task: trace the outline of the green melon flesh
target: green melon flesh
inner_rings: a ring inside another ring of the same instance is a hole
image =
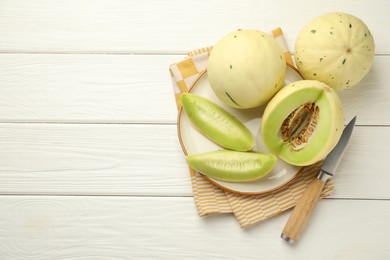
[[[189,166],[195,170],[209,177],[220,180],[231,182],[244,182],[256,180],[265,176],[271,171],[275,164],[277,159],[276,159],[275,155],[255,152],[242,152],[227,150],[223,150],[219,151],[214,151],[186,156],[186,160]]]
[[[251,132],[244,124],[224,109],[215,103],[203,97],[188,93],[184,93],[181,97],[183,108],[193,125],[205,136],[222,147],[238,151],[247,151],[252,149],[255,144],[255,140]]]
[[[344,124],[344,115],[341,102],[334,90],[325,84],[321,82],[313,80],[304,80],[291,83],[278,92],[268,104],[263,114],[261,131],[264,144],[273,153],[292,165],[303,166],[312,164],[324,159],[337,143],[342,133]],[[292,146],[291,140],[284,140],[282,136],[282,125],[292,112],[304,104],[310,104],[312,103],[319,108],[317,121],[315,129],[311,132],[307,141],[297,147]]]

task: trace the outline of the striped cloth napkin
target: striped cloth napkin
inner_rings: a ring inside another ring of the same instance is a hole
[[[223,190],[210,182],[200,174],[189,168],[195,203],[199,216],[204,216],[221,213],[233,213],[237,219],[241,227],[246,228],[258,222],[276,215],[296,205],[296,203],[314,177],[320,166],[320,162],[302,169],[302,174],[297,178],[281,189],[262,195],[242,195]],[[177,63],[171,65],[169,68],[172,80],[174,92],[178,110],[181,107],[180,100],[181,93],[189,92],[188,90],[201,73],[207,69],[208,58],[212,47],[206,47],[189,52],[187,58]],[[293,66],[295,66],[287,47],[281,28],[275,28],[271,33],[284,52],[286,58],[286,62]],[[322,198],[330,195],[334,187],[332,178],[325,185],[321,196]]]

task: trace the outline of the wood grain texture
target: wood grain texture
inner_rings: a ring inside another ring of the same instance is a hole
[[[387,157],[390,145],[389,73],[390,59],[390,37],[387,33],[390,24],[389,5],[386,0],[304,1],[231,1],[200,1],[52,0],[2,0],[0,7],[0,260],[11,260],[170,259],[313,259],[390,259],[387,240],[390,229],[390,195]],[[339,93],[346,111],[346,122],[357,114],[358,121],[347,151],[334,179],[335,189],[332,199],[321,200],[315,209],[298,246],[289,246],[279,237],[289,213],[282,214],[243,231],[231,214],[199,218],[195,209],[187,167],[176,136],[176,109],[168,66],[183,59],[187,51],[215,44],[223,35],[238,28],[268,31],[279,26],[283,29],[289,49],[293,51],[295,40],[301,28],[312,18],[329,11],[342,11],[356,15],[366,22],[376,41],[376,55],[373,69],[357,87]]]
[[[390,255],[385,238],[390,231],[390,226],[386,223],[390,217],[389,201],[365,201],[323,200],[319,202],[308,227],[310,231],[303,235],[298,246],[291,247],[278,237],[289,214],[283,214],[273,218],[248,230],[242,230],[231,215],[212,216],[205,218],[197,218],[192,198],[148,198],[116,197],[112,198],[100,197],[30,197],[8,196],[0,198],[0,255],[2,259],[12,260],[21,259],[28,260],[75,259],[79,260],[104,259],[244,259],[284,259],[306,259],[310,259],[315,255],[317,259],[388,259]]]
[[[130,53],[184,53],[189,50],[214,44],[217,40],[230,31],[238,29],[259,29],[265,31],[269,31],[280,25],[286,33],[286,37],[290,50],[293,50],[295,40],[302,27],[311,19],[325,12],[341,11],[350,13],[362,18],[368,25],[374,36],[385,39],[377,42],[377,54],[390,53],[389,37],[385,33],[389,24],[388,9],[388,4],[386,0],[376,0],[369,2],[369,8],[366,0],[357,0],[335,1],[331,3],[324,1],[316,1],[309,4],[304,0],[292,1],[280,1],[254,0],[248,1],[244,4],[238,1],[194,1],[188,0],[175,2],[155,0],[130,4],[125,0],[70,0],[66,1],[58,0],[15,0],[0,2],[0,34],[3,38],[0,42],[0,52],[37,52]]]
[[[190,179],[187,168],[176,134],[176,126],[134,125],[66,125],[56,124],[52,125],[40,124],[36,125],[24,124],[3,124],[0,128],[0,155],[2,159],[0,163],[0,193],[47,194],[109,194],[156,195],[191,195]]]
[[[177,113],[171,80],[168,70],[168,66],[183,59],[184,55],[44,55],[0,54],[0,65],[2,69],[0,73],[0,122],[73,122],[82,123],[89,122],[112,123],[176,123]],[[390,111],[387,107],[390,96],[390,90],[387,86],[390,81],[390,74],[386,71],[390,64],[390,56],[376,56],[374,64],[372,69],[364,80],[353,88],[339,92],[345,111],[346,121],[357,115],[357,125],[390,125]]]
[[[177,111],[168,66],[172,63],[183,59],[183,56],[177,55],[172,56],[164,55],[43,55],[1,54],[0,59],[0,82],[2,82],[0,89],[0,121],[5,122],[21,122],[25,121],[40,122],[133,122],[144,122],[175,123]]]
[[[116,195],[191,196],[192,192],[187,167],[177,138],[175,125],[118,125],[40,124],[0,124],[0,194],[77,194]],[[374,198],[390,199],[390,191],[388,187],[387,161],[382,158],[390,145],[390,133],[387,127],[356,127],[343,160],[335,177],[335,198]]]
[[[319,179],[314,179],[309,185],[307,189],[303,194],[297,203],[292,212],[288,220],[283,229],[282,233],[286,238],[292,242],[299,240],[306,225],[309,220],[312,213],[319,199],[325,184],[325,182]]]

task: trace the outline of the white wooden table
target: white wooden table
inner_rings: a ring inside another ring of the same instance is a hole
[[[390,232],[390,176],[388,167],[390,156],[390,35],[390,4],[387,0],[299,1],[231,1],[187,0],[183,1],[69,0],[0,0],[0,259],[251,259],[390,259],[388,240]],[[344,160],[335,179],[336,188],[333,196],[319,202],[301,240],[293,247],[278,237],[288,217],[288,211],[244,231],[231,214],[199,218],[195,209],[189,176],[176,133],[176,110],[168,66],[184,58],[187,51],[215,44],[220,37],[237,28],[269,31],[279,26],[283,29],[289,48],[293,51],[295,38],[303,25],[316,16],[329,11],[342,11],[356,15],[365,21],[376,39],[376,56],[372,70],[359,85],[339,94],[345,106],[346,120],[358,115],[357,126]]]

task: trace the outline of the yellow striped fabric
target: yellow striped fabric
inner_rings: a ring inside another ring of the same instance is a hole
[[[294,206],[307,187],[307,186],[312,180],[319,168],[321,164],[317,162],[317,164],[304,168],[301,175],[284,188],[280,190],[264,195],[247,196],[235,194],[230,192],[225,192],[234,214],[242,227],[248,227],[253,224],[276,215]],[[332,178],[326,184],[321,195],[322,198],[330,195],[334,187]]]
[[[294,206],[313,178],[320,166],[320,163],[302,169],[302,174],[288,185],[279,190],[263,195],[257,195],[247,196],[234,193],[221,189],[210,182],[199,173],[189,169],[194,197],[195,203],[199,216],[205,216],[213,214],[226,213],[233,213],[242,227],[248,227],[258,222],[276,215]],[[207,62],[212,46],[190,51],[187,58],[170,66],[169,68],[176,100],[177,108],[181,109],[180,98],[181,93],[187,92],[193,83],[203,71],[207,69]],[[281,28],[277,28],[270,33],[275,39],[281,47],[286,57],[286,62],[295,67],[288,49]],[[333,181],[331,178],[326,184],[321,196],[324,197],[329,196],[334,188]]]

